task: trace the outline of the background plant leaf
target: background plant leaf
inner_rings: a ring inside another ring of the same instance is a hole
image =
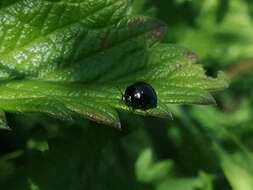
[[[168,39],[175,38],[178,44],[183,44],[196,52],[200,57],[203,60],[209,65],[214,64],[223,68],[226,66],[231,65],[243,59],[251,59],[253,50],[252,45],[252,37],[251,33],[253,28],[252,15],[249,14],[252,4],[249,5],[247,1],[229,0],[208,0],[204,2],[200,1],[195,3],[198,10],[198,16],[195,18],[193,26],[188,26],[184,24],[177,23],[177,26],[174,26],[175,30],[172,31],[172,35],[168,35]],[[191,6],[193,6],[194,2]]]
[[[4,112],[2,111],[0,111],[0,129],[5,129],[9,130],[10,129],[8,125],[6,120],[6,116]]]

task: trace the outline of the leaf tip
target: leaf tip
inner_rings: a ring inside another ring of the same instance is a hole
[[[203,96],[200,102],[202,105],[208,105],[212,104],[213,105],[217,105],[217,103],[214,97],[210,94],[206,95],[208,96]]]
[[[11,131],[13,130],[5,123],[1,123],[0,126],[0,130]]]
[[[197,54],[193,52],[188,50],[186,53],[186,57],[193,63],[196,63],[199,59],[199,58]]]
[[[155,29],[149,34],[149,37],[155,40],[159,41],[163,39],[165,34],[166,34],[167,30],[167,26],[162,22],[160,21],[154,20],[152,24]]]
[[[115,123],[114,123],[113,127],[119,130],[122,130],[122,127],[121,122],[117,122]]]
[[[222,83],[223,89],[229,88],[230,84],[230,79],[229,78],[224,72],[220,71],[219,70],[217,77],[218,80]]]

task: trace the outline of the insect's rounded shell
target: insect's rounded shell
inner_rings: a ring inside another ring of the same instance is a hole
[[[157,96],[156,92],[153,87],[149,84],[144,82],[137,82],[127,87],[122,97],[122,99],[125,103],[128,106],[134,109],[148,110],[149,109],[157,107]]]

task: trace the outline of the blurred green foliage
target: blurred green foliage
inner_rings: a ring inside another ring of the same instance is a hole
[[[7,114],[8,124],[12,127],[12,131],[0,131],[0,188],[14,190],[56,190],[60,189],[71,190],[87,189],[94,190],[108,189],[145,190],[149,189],[160,190],[253,190],[253,157],[252,153],[253,141],[253,80],[252,76],[253,72],[253,3],[248,0],[207,0],[201,1],[179,0],[135,0],[128,14],[148,15],[159,18],[168,24],[169,30],[165,41],[175,43],[193,50],[199,55],[200,61],[205,67],[209,75],[215,75],[215,71],[223,69],[231,79],[231,87],[224,92],[216,96],[217,105],[208,107],[192,106],[170,106],[175,120],[170,120],[137,116],[130,113],[120,113],[123,131],[117,131],[79,118],[74,121],[61,121],[41,115],[35,115]],[[3,1],[3,5],[7,5],[7,1]]]

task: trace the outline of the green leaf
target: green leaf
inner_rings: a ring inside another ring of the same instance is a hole
[[[40,188],[30,179],[28,180],[29,184],[30,190],[40,190]]]
[[[5,113],[2,111],[0,111],[0,129],[9,130],[10,130],[9,126],[8,126]]]
[[[210,129],[216,129],[218,133],[221,133],[221,128],[224,127],[231,128],[235,128],[239,129],[244,128],[247,123],[251,123],[252,116],[252,112],[251,107],[252,107],[247,99],[243,99],[245,100],[241,100],[241,102],[237,109],[233,112],[227,112],[221,111],[216,107],[210,107],[206,108],[198,106],[197,106],[192,110],[192,114],[194,118],[198,120],[201,124],[201,125],[206,127]]]
[[[214,188],[213,189],[213,185],[212,181],[213,183],[213,178],[209,175],[203,172],[200,172],[199,177],[200,175],[200,179],[202,182],[201,186],[199,188],[202,190],[213,190]]]
[[[170,160],[155,162],[154,160],[154,156],[152,150],[148,149],[147,149],[143,151],[136,162],[136,167],[135,165],[137,180],[143,183],[151,183],[158,182],[162,180],[166,177],[167,177],[171,174],[173,165],[173,162]]]
[[[249,7],[246,1],[230,0],[232,1],[208,0],[206,1],[201,1],[197,2],[199,5],[199,13],[196,19],[194,27],[190,27],[179,23],[175,28],[174,34],[176,35],[177,42],[184,45],[189,48],[191,48],[199,54],[202,59],[209,60],[214,60],[225,65],[230,65],[243,59],[248,59],[252,58],[253,49],[252,44],[253,40],[252,36],[253,24],[249,9],[251,9],[251,3]]]
[[[191,178],[172,178],[165,181],[157,186],[156,190],[167,190],[169,186],[169,188],[175,190],[193,190],[200,186],[201,184],[201,183],[198,178],[193,178],[193,177]]]
[[[121,100],[121,94],[118,88],[123,91],[128,86],[137,81],[144,81],[150,83],[158,93],[158,108],[144,112],[136,109],[136,113],[163,117],[168,115],[168,108],[170,104],[208,104],[216,102],[209,92],[220,90],[228,86],[223,74],[219,74],[217,79],[207,77],[203,68],[196,63],[196,55],[188,50],[174,45],[159,43],[166,31],[165,25],[158,20],[146,17],[128,17],[126,13],[130,6],[128,0],[80,0],[71,2],[67,1],[23,0],[4,6],[0,10],[0,80],[0,108],[5,111],[18,112],[41,112],[65,119],[72,119],[73,116],[77,115],[120,128],[117,110],[130,110]]]
[[[249,190],[253,189],[253,180],[252,182],[253,176],[253,157],[251,153],[247,151],[243,150],[239,150],[237,153],[233,154],[229,154],[224,150],[217,144],[216,143],[215,148],[219,156],[221,161],[221,165],[225,175],[230,183],[233,190]]]
[[[51,70],[60,64],[61,66],[67,63],[72,64],[76,59],[80,59],[87,54],[92,53],[97,46],[93,47],[96,39],[100,42],[99,36],[102,37],[103,29],[113,24],[123,17],[128,2],[124,0],[100,0],[96,1],[88,0],[79,1],[71,3],[67,1],[25,0],[27,1],[21,1],[1,10],[0,15],[1,20],[0,35],[1,49],[0,47],[1,66],[13,74],[20,75],[38,76],[38,72],[42,72],[49,69]],[[87,48],[84,52],[83,45]]]

